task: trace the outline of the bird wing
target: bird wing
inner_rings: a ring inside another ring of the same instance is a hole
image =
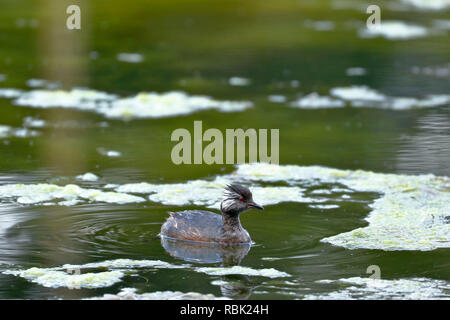
[[[170,216],[162,227],[161,234],[170,237],[181,239],[197,241],[211,241],[217,238],[219,234],[218,232],[222,225],[222,220],[221,215],[209,211],[189,210],[177,212],[169,212]]]

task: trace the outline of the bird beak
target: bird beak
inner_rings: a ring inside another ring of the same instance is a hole
[[[263,210],[265,209],[261,206],[252,201],[248,203],[248,207],[251,208],[257,209],[259,210]]]

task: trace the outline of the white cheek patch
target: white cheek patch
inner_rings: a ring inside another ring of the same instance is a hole
[[[234,192],[232,192],[228,190],[226,190],[223,195],[222,200],[221,207],[223,211],[227,211],[228,210],[234,205],[236,205],[237,199],[241,198],[241,195]]]
[[[222,206],[222,210],[226,211],[234,204],[235,200],[231,198],[225,197],[224,195],[224,198],[223,198],[221,206]]]

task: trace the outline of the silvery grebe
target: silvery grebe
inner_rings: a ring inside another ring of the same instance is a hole
[[[241,213],[250,209],[254,209],[263,210],[263,207],[255,203],[252,198],[252,194],[247,187],[235,184],[227,186],[224,193],[221,204],[221,216],[215,213],[209,211],[189,210],[178,212],[169,212],[170,216],[161,228],[160,236],[164,238],[187,241],[216,243],[224,245],[229,245],[248,244],[252,242],[249,233],[242,227],[239,217]]]

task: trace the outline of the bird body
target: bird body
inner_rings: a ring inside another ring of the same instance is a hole
[[[175,240],[215,243],[225,245],[229,245],[248,244],[252,242],[249,233],[242,227],[239,217],[241,213],[252,208],[262,210],[263,208],[255,203],[252,198],[252,194],[248,188],[237,185],[229,185],[226,190],[221,205],[221,215],[208,211],[192,210],[187,210],[179,212],[170,212],[169,217],[163,225],[159,236]]]

